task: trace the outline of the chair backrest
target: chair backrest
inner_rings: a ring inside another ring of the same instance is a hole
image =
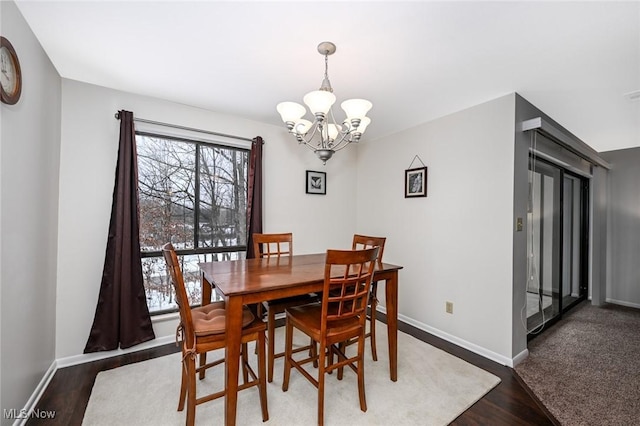
[[[256,258],[265,258],[285,256],[293,256],[293,241],[292,233],[279,233],[265,234],[253,233],[254,251]]]
[[[326,256],[324,283],[322,305],[322,319],[321,332],[325,333],[331,322],[340,321],[355,317],[359,318],[363,327],[366,319],[366,314],[369,292],[379,248],[374,247],[360,250],[328,250]]]
[[[174,288],[176,297],[176,301],[179,307],[181,324],[183,328],[185,342],[189,348],[193,347],[195,336],[192,319],[191,311],[182,272],[175,249],[171,243],[166,243],[163,247],[163,254],[168,271],[169,269],[170,280]]]
[[[352,249],[354,250],[359,249],[363,249],[375,247],[379,247],[378,255],[377,260],[380,264],[382,261],[384,248],[386,237],[379,237],[369,236],[354,234],[353,238]]]

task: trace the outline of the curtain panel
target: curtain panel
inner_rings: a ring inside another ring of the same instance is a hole
[[[147,304],[144,286],[140,253],[139,227],[138,179],[137,159],[133,113],[123,110],[119,112],[120,124],[120,136],[111,214],[102,278],[94,321],[83,353],[113,350],[119,348],[127,348],[155,338]]]
[[[253,233],[262,233],[263,225],[263,213],[262,209],[263,185],[262,179],[263,173],[262,155],[263,141],[262,137],[258,136],[252,140],[252,144],[249,163],[248,180],[247,231],[247,248],[246,259],[255,258],[253,243]]]

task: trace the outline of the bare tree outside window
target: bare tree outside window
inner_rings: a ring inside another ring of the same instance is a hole
[[[177,309],[174,292],[169,281],[161,250],[165,242],[172,242],[179,256],[191,305],[198,305],[201,300],[200,276],[197,263],[207,261],[243,259],[246,251],[246,223],[248,150],[144,133],[136,133],[138,160],[140,213],[140,237],[147,302],[151,313],[165,312]]]

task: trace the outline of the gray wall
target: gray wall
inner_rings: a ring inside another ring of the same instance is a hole
[[[592,222],[590,254],[591,262],[591,282],[596,284],[591,286],[589,290],[591,299],[593,305],[600,306],[604,304],[606,298],[607,282],[607,272],[610,267],[607,263],[607,254],[608,250],[607,245],[608,225],[607,190],[609,171],[601,167],[594,167],[593,172],[594,178],[591,183],[592,210],[591,211]]]
[[[511,365],[512,260],[513,152],[515,94],[512,93],[394,134],[359,144],[357,163],[357,232],[372,235],[383,235],[387,237],[384,256],[387,262],[401,265],[399,292],[399,315],[401,320],[498,362]],[[417,154],[427,168],[427,198],[404,198],[404,172]],[[454,303],[453,314],[445,313],[446,301]],[[379,293],[381,305],[385,306],[383,291]]]
[[[640,147],[621,150],[611,151],[601,153],[602,157],[611,163],[608,192],[609,196],[608,200],[610,232],[608,242],[610,272],[606,300],[613,303],[640,308]]]
[[[55,360],[55,326],[59,156],[60,150],[60,127],[61,79],[13,2],[0,1],[2,35],[12,43],[19,58],[23,75],[23,87],[21,99],[14,105],[1,104],[0,230],[1,234],[0,273],[1,386],[0,405],[2,409],[22,409]],[[12,424],[12,420],[2,417],[2,425]]]

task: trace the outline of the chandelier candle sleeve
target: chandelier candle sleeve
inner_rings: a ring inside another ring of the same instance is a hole
[[[328,56],[336,52],[336,46],[330,42],[323,42],[318,45],[318,52],[325,56],[325,74],[319,89],[308,93],[304,96],[303,101],[308,107],[312,121],[306,119],[307,109],[299,103],[293,102],[280,102],[276,108],[290,133],[294,135],[299,143],[304,145],[313,150],[324,163],[332,157],[334,153],[342,149],[352,142],[358,142],[371,120],[366,115],[372,107],[372,102],[362,99],[349,99],[340,104],[346,115],[346,119],[337,123],[333,114],[332,108],[336,101],[328,76]]]

